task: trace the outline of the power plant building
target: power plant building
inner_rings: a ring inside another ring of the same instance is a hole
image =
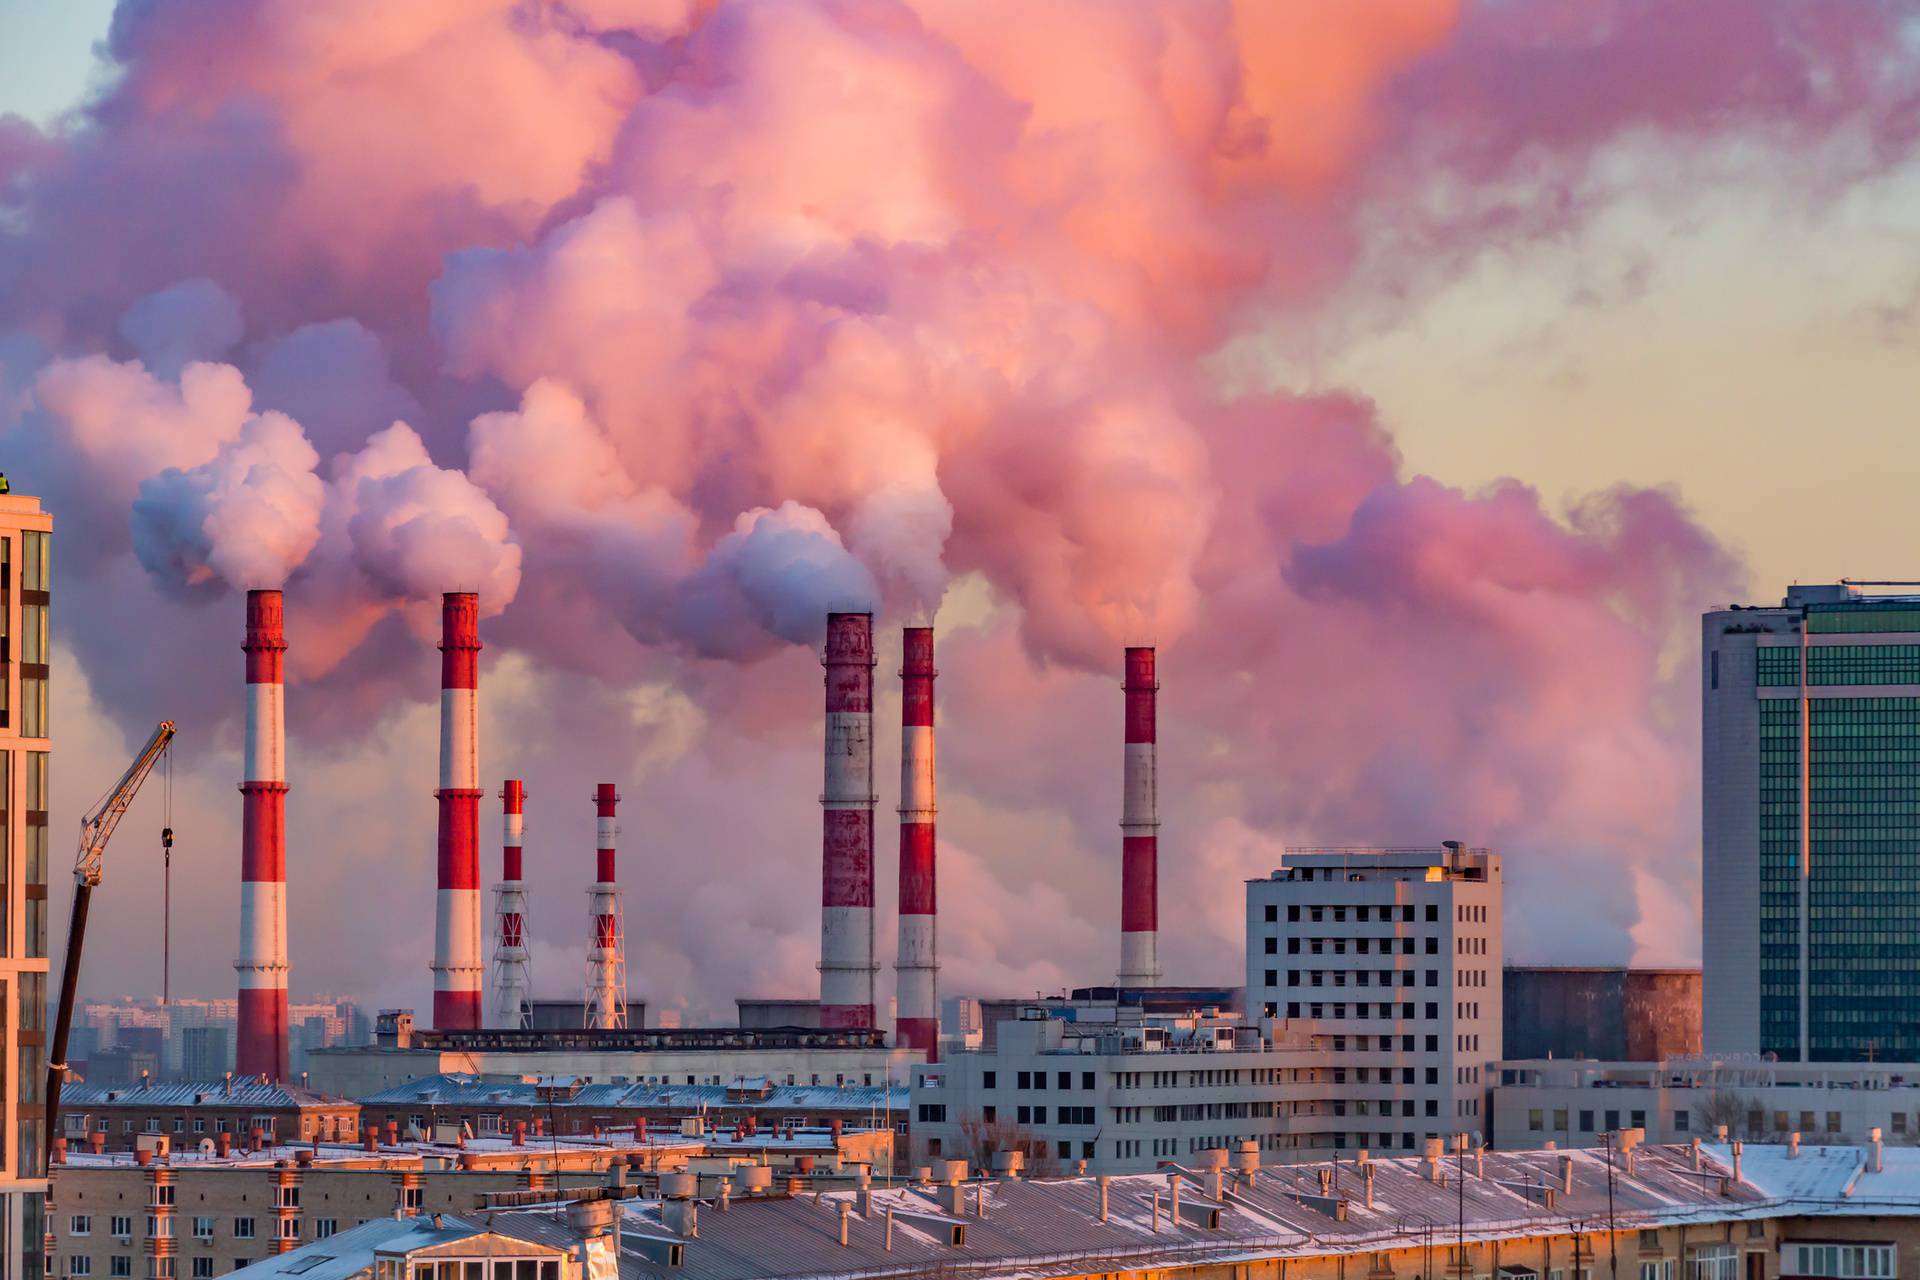
[[[1913,923],[1920,910],[1920,675],[1920,597],[1914,584],[1895,584],[1898,594],[1875,593],[1871,583],[1792,586],[1779,607],[1732,607],[1705,613],[1702,621],[1704,1050],[1711,1055],[1768,1054],[1799,1061],[1920,1061],[1920,949]]]
[[[1647,1062],[1696,1057],[1701,1053],[1701,972],[1697,969],[1508,965],[1503,972],[1503,1059],[1587,1059]]]

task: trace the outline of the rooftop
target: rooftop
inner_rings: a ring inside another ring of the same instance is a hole
[[[62,1090],[62,1110],[116,1106],[135,1107],[173,1107],[246,1108],[265,1110],[351,1106],[349,1100],[253,1076],[199,1082],[71,1083]]]
[[[774,1085],[762,1077],[740,1078],[727,1085],[658,1085],[643,1083],[596,1083],[587,1077],[548,1077],[508,1079],[461,1073],[442,1073],[411,1081],[358,1099],[363,1107],[390,1107],[422,1105],[456,1107],[513,1106],[547,1106],[617,1110],[648,1108],[698,1113],[713,1108],[784,1110],[903,1111],[911,1098],[907,1086]]]

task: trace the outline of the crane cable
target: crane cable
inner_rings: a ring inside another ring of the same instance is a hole
[[[171,861],[174,838],[172,811],[172,758],[170,752],[163,756],[161,763],[162,774],[163,822],[161,837],[163,849],[163,946],[162,967],[163,985],[161,1003],[164,1008],[170,1005],[170,907]]]

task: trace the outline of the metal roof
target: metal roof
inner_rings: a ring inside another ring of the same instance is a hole
[[[1345,1222],[1317,1207],[1322,1169],[1332,1178],[1334,1165],[1267,1166],[1250,1187],[1229,1171],[1221,1201],[1210,1200],[1206,1175],[1179,1170],[1184,1220],[1171,1222],[1168,1173],[1115,1176],[1108,1181],[1109,1221],[1098,1220],[1099,1184],[1095,1178],[968,1183],[965,1244],[954,1248],[929,1229],[946,1217],[936,1189],[899,1186],[874,1190],[869,1216],[851,1216],[848,1246],[839,1245],[840,1206],[858,1204],[855,1191],[733,1200],[727,1213],[706,1201],[675,1280],[754,1280],[943,1271],[1048,1277],[1230,1258],[1297,1257],[1448,1246],[1463,1234],[1468,1241],[1606,1229],[1609,1169],[1603,1152],[1486,1153],[1481,1174],[1449,1155],[1443,1162],[1443,1184],[1431,1181],[1417,1158],[1375,1160],[1372,1205],[1365,1203],[1364,1180],[1351,1160],[1338,1166],[1338,1196],[1348,1199]],[[1726,1167],[1706,1157],[1696,1173],[1688,1148],[1641,1148],[1630,1176],[1617,1158],[1613,1170],[1613,1215],[1620,1229],[1774,1214],[1787,1210],[1761,1189],[1728,1181]],[[567,1228],[563,1212],[522,1210],[492,1218],[496,1231],[543,1241]],[[625,1202],[623,1228],[628,1240],[667,1235],[657,1200]],[[663,1267],[631,1253],[622,1259],[622,1280],[667,1279]],[[1548,1210],[1538,1188],[1561,1186],[1562,1160],[1572,1161],[1573,1187]],[[1215,1229],[1184,1219],[1197,1206],[1222,1208]],[[972,1216],[976,1187],[986,1187],[986,1215]],[[895,1209],[892,1249],[885,1249],[885,1210]],[[1158,1231],[1151,1205],[1160,1196]]]
[[[263,1110],[349,1106],[350,1100],[280,1083],[263,1082],[259,1077],[242,1077],[229,1084],[225,1079],[208,1082],[155,1082],[124,1084],[69,1084],[62,1092],[62,1107],[67,1110],[88,1107],[185,1107],[250,1108]]]
[[[357,1099],[362,1106],[395,1107],[418,1105],[450,1107],[519,1106],[609,1110],[651,1108],[697,1112],[707,1109],[790,1110],[865,1112],[905,1111],[910,1103],[911,1089],[901,1086],[771,1085],[764,1094],[742,1097],[733,1085],[658,1085],[642,1083],[583,1083],[570,1095],[550,1096],[541,1092],[561,1083],[548,1077],[538,1084],[523,1080],[502,1080],[461,1073],[441,1073],[401,1084]]]

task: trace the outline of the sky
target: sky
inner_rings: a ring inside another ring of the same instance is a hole
[[[633,993],[698,1021],[726,1017],[733,994],[809,995],[818,943],[819,640],[828,607],[877,610],[880,962],[890,962],[899,625],[939,627],[943,990],[1017,993],[1105,979],[1117,958],[1120,648],[1161,646],[1162,952],[1170,978],[1211,984],[1241,977],[1242,880],[1269,872],[1285,846],[1472,842],[1506,855],[1509,957],[1522,962],[1681,963],[1698,960],[1698,613],[1802,580],[1915,576],[1905,525],[1920,296],[1920,12],[1871,1],[1531,2],[957,4],[947,0],[443,2],[152,0],[106,7],[0,4],[0,450],[17,491],[41,492],[59,519],[56,832],[70,827],[158,717],[178,719],[175,990],[227,991],[236,939],[241,595],[251,585],[288,591],[292,988],[427,1006],[439,591],[483,595],[483,771],[527,778],[536,990],[574,996],[582,979],[593,782],[618,781]],[[152,989],[155,800],[122,827],[88,960],[90,992]],[[499,846],[489,803],[481,856],[490,880]]]

